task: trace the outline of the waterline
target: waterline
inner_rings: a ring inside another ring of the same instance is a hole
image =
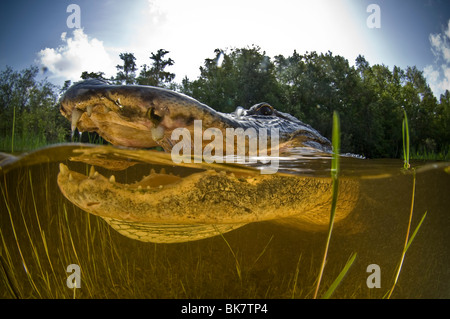
[[[171,139],[175,141],[181,140],[173,146],[171,153],[172,160],[175,164],[186,163],[200,163],[203,161],[207,163],[222,163],[255,164],[259,162],[263,164],[270,164],[261,170],[261,174],[273,174],[278,171],[279,163],[279,128],[274,128],[270,129],[270,135],[266,128],[259,128],[258,132],[253,128],[248,128],[245,130],[242,128],[227,128],[225,131],[225,141],[222,131],[217,128],[209,128],[203,131],[202,120],[194,120],[194,126],[193,139],[188,128],[177,128],[172,132]],[[204,147],[203,146],[203,141],[212,141]],[[224,144],[225,148],[226,157],[224,155]],[[267,144],[270,138],[270,145]],[[270,148],[270,155],[267,153]]]

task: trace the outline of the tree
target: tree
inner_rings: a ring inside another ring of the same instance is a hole
[[[335,56],[330,52],[319,54],[313,52],[300,55],[295,51],[291,56],[286,57],[279,55],[275,57],[275,64],[276,76],[287,104],[285,108],[290,113],[314,127],[325,136],[331,137],[331,115],[335,110],[340,112],[342,125],[341,139],[342,149],[348,152],[352,149],[352,140],[354,135],[351,129],[354,125],[346,125],[350,120],[356,104],[354,99],[358,84],[358,75],[354,68],[350,66],[347,60],[340,56]]]
[[[117,76],[116,74],[115,82],[118,84],[134,84],[136,75],[135,74],[136,70],[137,70],[135,61],[136,59],[133,53],[120,53],[119,56],[122,61],[123,59],[123,65],[117,65],[116,67],[118,71]]]
[[[39,70],[35,65],[18,72],[9,67],[0,73],[0,140],[2,149],[10,151],[16,151],[24,147],[36,147],[45,145],[51,143],[64,141],[69,134],[70,130],[70,124],[61,115],[59,111],[58,100],[57,87],[46,80],[38,81],[36,80]]]
[[[254,46],[249,48],[233,49],[227,52],[220,49],[214,50],[215,58],[206,58],[204,64],[200,69],[201,74],[199,78],[191,83],[187,83],[187,78],[183,82],[182,89],[184,93],[190,94],[194,97],[211,106],[221,111],[227,112],[231,112],[235,110],[237,106],[242,106],[249,107],[260,102],[266,102],[271,104],[276,107],[281,105],[281,93],[278,89],[278,85],[274,73],[274,65],[271,60],[259,47]]]
[[[139,76],[137,79],[137,83],[142,85],[161,86],[165,86],[169,83],[175,78],[175,74],[165,71],[165,68],[174,64],[174,62],[171,58],[167,59],[164,59],[164,56],[170,52],[163,49],[159,49],[156,54],[151,53],[150,59],[153,60],[152,64],[150,68],[145,63],[143,66]]]
[[[59,92],[60,95],[62,95],[68,90],[72,83],[71,80],[66,80],[63,85]]]
[[[450,151],[449,147],[450,141],[450,93],[447,89],[444,94],[441,94],[440,98],[440,102],[436,110],[436,114],[434,130],[435,134],[435,140],[438,146],[436,151],[445,152]]]
[[[93,78],[94,79],[106,80],[106,78],[104,78],[104,72],[91,72],[83,71],[80,77],[82,78],[80,79],[84,79],[84,80]]]

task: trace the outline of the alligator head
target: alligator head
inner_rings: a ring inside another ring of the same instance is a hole
[[[267,103],[259,103],[248,110],[238,107],[235,113],[226,114],[216,111],[210,107],[186,95],[162,88],[146,86],[137,86],[110,85],[100,80],[90,79],[75,84],[69,88],[60,101],[62,114],[72,122],[72,132],[76,128],[80,131],[95,131],[105,139],[115,145],[142,148],[161,146],[167,151],[171,150],[175,142],[172,137],[172,132],[178,128],[184,128],[193,133],[195,120],[202,120],[202,129],[214,128],[220,130],[224,137],[227,128],[240,128],[244,130],[251,128],[256,130],[265,129],[270,134],[273,128],[278,130],[280,146],[286,145],[311,147],[321,151],[331,151],[331,146],[329,141],[308,125],[288,114],[278,111]]]
[[[206,167],[201,166],[207,164],[194,162],[200,170],[178,177],[161,172],[151,174],[134,183],[119,183],[114,176],[103,176],[94,169],[87,175],[70,170],[64,163],[60,165],[58,184],[64,196],[77,206],[90,213],[101,217],[122,234],[134,239],[153,242],[182,242],[214,236],[256,221],[275,221],[309,230],[325,229],[328,225],[331,200],[331,179],[281,174],[263,175],[256,171],[242,171],[242,167],[229,165]],[[201,131],[213,129],[225,136],[229,129],[253,129],[257,133],[264,131],[269,135],[276,132],[280,149],[300,146],[327,152],[331,152],[330,142],[315,130],[289,114],[277,111],[267,103],[260,103],[247,110],[239,108],[232,115],[218,112],[188,96],[165,89],[145,86],[126,86],[112,85],[96,80],[88,80],[72,85],[61,99],[61,113],[72,122],[72,131],[95,131],[108,141],[115,145],[131,147],[135,149],[106,149],[105,154],[86,153],[81,160],[98,166],[124,168],[130,165],[129,159],[144,161],[148,164],[163,164],[167,167],[187,166],[182,163],[174,163],[167,153],[136,149],[160,146],[166,151],[174,150],[176,143],[172,133],[181,128],[195,137],[196,122],[201,120]],[[358,199],[359,185],[352,178],[341,182],[336,222],[344,219],[353,209]],[[104,151],[104,147],[96,147],[95,151]]]

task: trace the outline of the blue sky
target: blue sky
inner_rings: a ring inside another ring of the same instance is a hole
[[[98,1],[80,0],[59,1],[42,0],[28,1],[17,0],[0,2],[0,70],[7,65],[19,70],[34,63],[49,70],[44,75],[52,82],[60,85],[67,79],[77,81],[82,71],[104,71],[108,77],[116,73],[115,65],[120,63],[119,52],[131,52],[135,54],[138,66],[152,63],[149,59],[150,53],[162,48],[170,51],[169,56],[176,62],[168,71],[176,73],[178,83],[186,75],[192,80],[199,75],[198,69],[206,59],[214,56],[214,49],[240,47],[257,44],[271,57],[280,54],[291,55],[294,49],[301,54],[307,51],[328,52],[344,56],[352,65],[358,54],[364,55],[370,64],[384,64],[391,68],[395,65],[402,67],[415,66],[423,71],[431,87],[437,96],[446,89],[450,89],[450,1],[444,0],[275,0],[134,0],[128,1],[110,0]],[[80,7],[81,29],[71,28],[67,25],[67,18],[73,13],[65,11],[70,4],[76,4]],[[369,4],[376,4],[380,10],[380,28],[369,28],[367,20],[373,12],[366,12]]]

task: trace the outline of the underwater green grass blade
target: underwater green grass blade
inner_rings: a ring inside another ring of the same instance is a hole
[[[242,276],[240,264],[237,258],[237,257],[228,241],[226,239],[220,231],[214,224],[213,226],[223,239],[230,250],[235,260],[235,265],[239,280],[242,282]]]
[[[338,276],[332,284],[327,291],[322,297],[322,299],[326,299],[330,298],[345,276],[352,265],[355,259],[356,259],[357,253],[353,253],[352,255]]]
[[[407,251],[414,239],[426,216],[427,212],[423,215],[418,225],[410,238],[410,231],[413,212],[415,195],[415,180],[416,176],[414,170],[413,175],[413,186],[411,203],[411,207],[409,219],[404,246],[398,266],[396,272],[394,282],[391,288],[384,297],[389,299],[391,296],[397,284],[402,267],[405,257]]]
[[[9,293],[13,298],[17,299],[21,298],[20,294],[16,288],[14,282],[13,283],[14,278],[11,274],[11,273],[8,269],[6,263],[3,259],[3,258],[0,253],[0,272],[2,279],[4,287],[6,287]]]
[[[263,255],[271,242],[274,237],[274,236],[273,234],[261,252],[255,260],[252,265],[251,268],[253,268],[253,267]]]
[[[425,212],[416,228],[408,241],[408,242],[405,249],[405,253],[406,253],[409,247],[413,241],[424,220],[427,214],[427,212]]]
[[[32,287],[34,292],[38,294],[41,299],[42,297],[40,291],[34,281],[29,271],[23,252],[19,243],[18,237],[12,215],[13,214],[10,207],[9,202],[9,198],[7,198],[6,192],[7,191],[2,188],[4,187],[0,187],[8,213],[10,222],[14,237],[17,248],[22,262],[22,266],[23,266],[27,277]]]
[[[339,164],[340,142],[340,124],[338,112],[334,112],[333,115],[332,143],[333,149],[331,168],[332,186],[332,201],[329,226],[325,250],[320,270],[314,295],[313,299],[316,299],[320,285],[325,265],[332,232],[333,227],[337,201],[338,193],[338,186],[339,182],[338,178],[339,172]]]
[[[46,254],[47,258],[48,261],[55,279],[56,281],[56,276],[51,259],[49,253],[47,244],[45,234],[41,226],[40,220],[38,214],[37,204],[34,192],[33,185],[31,170],[28,171],[29,178],[29,182],[34,210],[37,223],[38,227]],[[48,194],[47,183],[47,181],[45,181],[44,186],[45,184],[46,194]]]
[[[291,298],[294,299],[295,297],[295,295],[297,284],[299,272],[299,269],[301,257],[302,255],[300,254],[298,259],[295,273],[294,277],[294,281],[293,285],[292,294]]]

